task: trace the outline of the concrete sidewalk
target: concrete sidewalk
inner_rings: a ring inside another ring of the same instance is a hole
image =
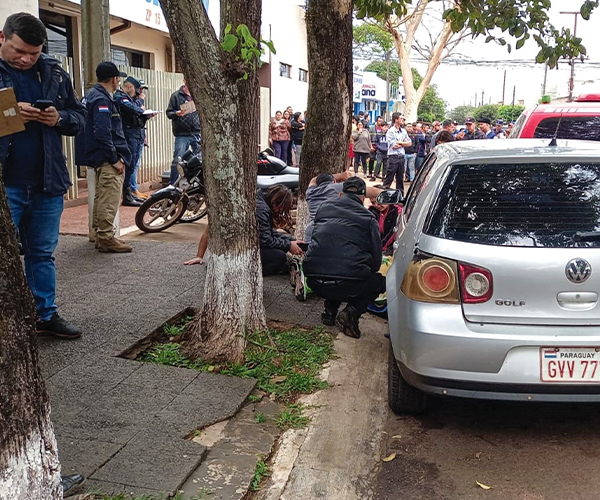
[[[82,472],[87,476],[85,487],[113,494],[122,492],[154,495],[175,493],[200,463],[206,452],[204,446],[182,439],[196,429],[230,417],[237,412],[254,386],[254,381],[213,374],[202,374],[188,370],[142,363],[119,357],[121,353],[187,307],[199,305],[204,285],[205,271],[203,266],[184,267],[183,261],[195,255],[197,243],[185,243],[133,241],[134,251],[130,254],[99,254],[85,237],[61,236],[56,256],[58,289],[57,300],[60,314],[83,329],[83,337],[74,341],[63,341],[39,336],[40,360],[51,399],[52,413],[64,473]],[[318,324],[320,308],[317,299],[301,304],[294,299],[286,275],[266,279],[263,287],[268,318],[309,325]]]

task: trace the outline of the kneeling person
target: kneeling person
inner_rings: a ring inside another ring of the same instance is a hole
[[[376,217],[363,206],[367,188],[365,182],[357,177],[352,177],[343,183],[342,197],[322,204],[316,214],[311,242],[303,265],[308,284],[315,294],[325,299],[325,310],[322,314],[323,324],[334,326],[336,319],[343,328],[343,333],[354,338],[360,338],[359,318],[366,310],[369,303],[373,302],[377,296],[385,290],[385,278],[378,273],[382,259],[382,246]],[[347,307],[338,314],[339,305],[343,302],[347,302]]]

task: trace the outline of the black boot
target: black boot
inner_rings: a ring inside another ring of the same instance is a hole
[[[124,191],[122,204],[123,206],[127,206],[138,207],[142,205],[143,201],[133,195],[130,189],[125,191]]]
[[[344,334],[350,337],[357,339],[361,337],[361,332],[359,328],[359,317],[356,312],[355,308],[349,305],[339,313],[337,317],[337,322],[342,326],[342,330]]]
[[[45,321],[37,321],[36,326],[36,333],[41,334],[48,334],[58,338],[67,339],[75,339],[81,337],[81,330],[74,325],[69,323],[57,314],[55,312],[50,319]]]
[[[335,323],[337,314],[337,310],[334,311],[326,309],[322,312],[321,316],[322,322],[324,325],[331,326],[335,326]]]

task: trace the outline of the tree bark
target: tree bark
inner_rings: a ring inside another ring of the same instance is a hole
[[[304,136],[302,153],[300,163],[300,179],[296,235],[298,239],[303,239],[305,229],[309,221],[305,195],[310,179],[322,172],[338,173],[346,169],[351,128],[353,67],[352,62],[352,20],[353,4],[352,0],[312,0],[308,3],[307,20],[309,83],[306,132]]]
[[[210,233],[206,281],[203,300],[199,313],[187,331],[186,354],[192,358],[220,361],[240,361],[243,357],[246,331],[265,328],[266,324],[263,304],[262,277],[256,217],[256,160],[258,148],[259,85],[257,71],[236,60],[235,53],[239,54],[239,45],[232,54],[223,51],[202,3],[197,0],[161,0],[177,58],[181,61],[187,83],[202,121],[202,142],[205,184],[207,192]],[[233,34],[239,24],[246,24],[254,38],[260,41],[261,0],[221,0],[221,34],[227,24],[231,24]]]
[[[0,471],[0,500],[62,500],[62,492],[56,440],[50,418],[49,400],[39,367],[35,328],[36,316],[34,302],[24,276],[14,231],[1,177],[0,169]]]

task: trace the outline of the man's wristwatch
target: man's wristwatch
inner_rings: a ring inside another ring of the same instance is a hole
[[[59,117],[57,121],[54,126],[57,127],[61,125],[62,123],[62,117],[59,113]]]

